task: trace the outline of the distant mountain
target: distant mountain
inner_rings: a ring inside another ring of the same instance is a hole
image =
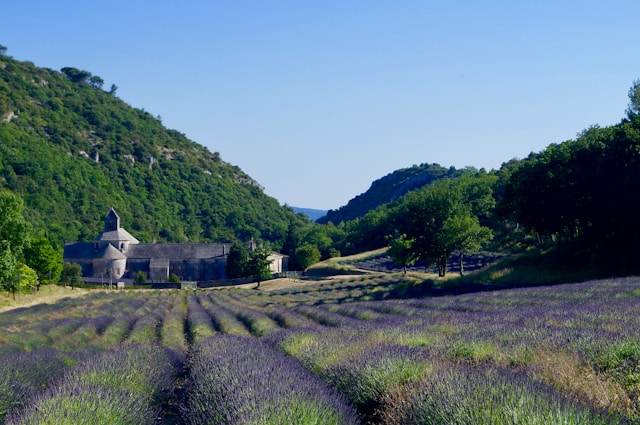
[[[453,167],[445,168],[437,164],[421,164],[395,171],[373,182],[368,190],[352,199],[345,205],[336,210],[329,210],[325,216],[316,221],[320,223],[326,223],[330,222],[337,224],[343,221],[349,221],[361,217],[374,208],[397,199],[408,192],[425,186],[439,179],[457,177],[465,170],[458,170]]]
[[[159,119],[141,109],[134,108],[117,98],[115,85],[108,92],[102,89],[103,79],[86,71],[68,67],[58,71],[36,67],[32,62],[20,62],[0,53],[0,188],[10,189],[25,199],[29,221],[59,246],[64,241],[91,240],[100,231],[104,215],[114,206],[128,229],[142,242],[222,242],[254,238],[271,241],[277,247],[284,239],[290,223],[303,223],[304,219],[265,194],[259,184],[237,167],[224,162],[217,152],[213,153],[176,131],[165,128]]]
[[[305,215],[311,219],[311,221],[315,221],[320,218],[326,215],[328,211],[327,210],[323,210],[304,208],[296,207],[292,207],[295,213],[301,213]]]

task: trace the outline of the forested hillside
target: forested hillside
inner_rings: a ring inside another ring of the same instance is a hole
[[[373,182],[368,190],[352,199],[345,205],[336,210],[330,210],[325,217],[319,218],[317,222],[325,224],[329,222],[336,224],[356,219],[363,216],[369,211],[381,205],[394,201],[410,191],[423,187],[439,179],[457,177],[462,173],[453,167],[445,168],[437,164],[423,164],[397,170]]]
[[[46,229],[47,237],[60,246],[63,241],[91,240],[99,233],[103,216],[114,206],[123,219],[123,225],[143,242],[159,241],[182,242],[246,240],[252,237],[281,244],[291,222],[305,222],[304,218],[263,193],[262,188],[240,169],[221,160],[220,155],[188,139],[178,131],[166,129],[159,119],[142,110],[130,106],[116,96],[117,86],[104,91],[102,77],[71,67],[56,71],[12,59],[4,47],[0,53],[0,188],[7,188],[24,198],[29,221],[38,229]]]
[[[399,261],[407,263],[419,258],[431,263],[444,259],[453,252],[471,252],[492,239],[493,249],[515,252],[531,252],[534,247],[541,253],[553,253],[553,262],[561,267],[585,270],[598,276],[637,273],[640,269],[640,197],[640,79],[629,90],[630,102],[624,118],[618,124],[606,127],[593,126],[581,132],[576,139],[550,145],[540,153],[532,153],[525,159],[506,162],[499,170],[484,171],[464,170],[454,179],[442,179],[369,211],[361,217],[338,225],[340,231],[337,247],[343,253],[352,253],[375,249],[390,245],[397,248]]]

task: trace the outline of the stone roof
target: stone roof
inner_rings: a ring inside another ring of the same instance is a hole
[[[149,268],[151,269],[160,268],[164,269],[168,269],[170,265],[170,263],[169,259],[162,259],[152,258],[150,259]]]
[[[92,243],[82,242],[74,242],[72,243],[67,243],[64,247],[64,251],[63,258],[68,259],[87,259],[94,258],[95,255]]]
[[[126,259],[127,257],[121,252],[112,245],[111,244],[107,244],[105,248],[101,250],[99,254],[95,257],[97,258],[106,259]]]
[[[123,228],[118,228],[117,230],[111,231],[106,231],[101,233],[96,239],[96,241],[117,241],[119,242],[123,241],[127,241],[131,244],[139,244],[139,240],[138,240],[127,231]]]
[[[228,243],[224,244],[220,243],[216,244],[133,244],[123,253],[116,248],[109,244],[98,252],[94,251],[94,244],[85,242],[67,243],[64,248],[64,253],[63,257],[66,259],[83,259],[104,258],[119,259],[123,258],[132,259],[171,259],[179,260],[208,259],[222,257],[228,255],[230,249],[233,244]]]
[[[127,258],[132,259],[146,259],[150,258],[167,259],[205,259],[226,256],[231,248],[231,244],[223,244],[220,243],[216,244],[143,244],[131,245],[126,252]]]

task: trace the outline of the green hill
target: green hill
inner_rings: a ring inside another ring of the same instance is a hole
[[[132,107],[115,96],[116,86],[109,91],[102,90],[103,79],[90,73],[73,68],[63,68],[62,72],[38,67],[31,63],[17,61],[6,55],[0,55],[0,188],[8,188],[24,198],[29,219],[37,229],[46,229],[47,236],[58,245],[65,241],[90,240],[98,234],[104,214],[113,206],[122,217],[124,225],[141,241],[194,242],[257,238],[281,244],[291,220],[304,222],[304,218],[265,194],[259,184],[237,167],[224,162],[219,155],[188,139],[178,131],[165,128],[159,120],[143,110]]]
[[[349,221],[363,216],[369,211],[381,205],[394,201],[410,191],[423,187],[439,179],[458,177],[463,170],[457,170],[453,167],[445,168],[437,164],[423,164],[397,170],[373,182],[368,190],[352,199],[345,205],[336,210],[329,210],[325,216],[316,221],[325,224],[329,222],[336,224]]]

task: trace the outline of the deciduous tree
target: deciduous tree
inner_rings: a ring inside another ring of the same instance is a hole
[[[50,242],[47,238],[41,237],[31,240],[29,247],[24,250],[25,263],[37,273],[40,283],[51,283],[59,281],[63,266],[62,255],[54,249]]]
[[[309,244],[304,244],[295,251],[296,257],[298,264],[302,269],[306,271],[310,266],[320,261],[321,257],[320,251],[315,245]]]
[[[442,180],[424,189],[408,194],[395,212],[399,231],[405,234],[405,238],[412,240],[412,248],[415,256],[430,264],[437,264],[439,276],[445,276],[449,258],[454,251],[462,249],[469,251],[477,245],[472,242],[482,243],[491,232],[480,225],[478,219],[472,213],[473,205],[465,194],[466,182],[457,180]]]
[[[413,265],[417,259],[417,254],[414,249],[414,239],[408,238],[406,234],[401,234],[394,237],[388,237],[389,242],[389,246],[387,253],[396,264],[401,266],[405,275],[407,272],[407,267]]]
[[[82,270],[81,266],[75,263],[65,263],[61,275],[60,282],[73,288],[83,282],[81,278],[82,274]]]
[[[30,231],[30,227],[22,214],[24,206],[22,199],[13,193],[8,191],[0,191],[0,285],[6,289],[11,289],[12,285],[16,276],[16,270],[23,255],[23,249],[28,246]]]
[[[249,275],[253,277],[257,282],[256,288],[260,288],[261,281],[272,278],[272,274],[270,269],[270,265],[272,261],[269,257],[271,254],[271,249],[265,245],[260,245],[249,251],[248,262],[248,269]]]
[[[21,264],[19,268],[18,279],[19,285],[19,289],[21,292],[28,291],[32,291],[38,286],[39,282],[38,277],[36,271],[31,268],[25,264]]]
[[[458,253],[460,275],[462,276],[464,272],[464,254],[474,252],[480,249],[483,244],[491,239],[494,236],[489,228],[481,226],[477,217],[467,214],[460,214],[452,217],[445,221],[443,230],[444,236],[444,243],[453,251],[457,251]]]

